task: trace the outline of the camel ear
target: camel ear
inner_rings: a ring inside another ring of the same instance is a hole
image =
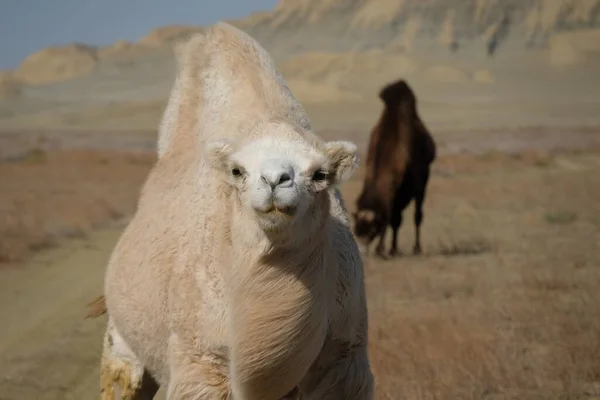
[[[229,167],[229,158],[233,152],[233,144],[230,140],[220,139],[206,143],[204,150],[209,165],[217,169],[224,170]]]
[[[331,141],[326,143],[326,152],[334,177],[334,184],[345,182],[351,177],[358,166],[357,146],[353,143],[348,141]]]

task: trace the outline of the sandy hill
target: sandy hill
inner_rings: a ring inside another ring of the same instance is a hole
[[[161,46],[168,45],[187,38],[191,35],[197,32],[201,32],[202,28],[197,26],[175,25],[165,26],[157,28],[153,30],[145,36],[140,39],[139,43],[143,45],[154,46]]]
[[[63,81],[83,76],[93,71],[98,65],[100,60],[108,58],[125,57],[143,57],[154,49],[167,47],[178,41],[184,40],[194,33],[202,31],[202,27],[194,26],[174,25],[156,28],[143,37],[136,43],[120,40],[111,45],[100,48],[79,43],[75,43],[43,49],[26,57],[14,72],[14,76],[23,83],[30,84],[45,84]]]
[[[512,44],[518,47],[543,47],[553,34],[583,28],[587,29],[600,26],[600,2],[596,0],[304,0],[282,0],[272,13],[264,15],[253,24],[253,33],[270,42],[282,42],[278,48],[300,49],[307,45],[307,39],[312,50],[341,50],[383,48],[394,44],[408,35],[422,47],[429,48],[435,45],[444,47],[452,51],[459,51],[464,46],[468,47],[476,43],[482,51],[489,51],[488,47],[493,47],[492,51],[501,50],[503,46]],[[310,41],[309,37],[321,37],[319,41]],[[287,35],[291,40],[280,41]]]
[[[600,0],[281,0],[274,10],[254,13],[246,18],[232,22],[254,35],[280,60],[305,52],[332,52],[339,53],[378,50],[395,53],[463,53],[467,57],[490,55],[504,51],[511,52],[542,48],[550,48],[550,61],[559,66],[581,62],[589,51],[599,51],[600,21]],[[79,43],[42,50],[27,57],[15,73],[22,81],[35,84],[59,81],[83,75],[91,71],[100,57],[140,52],[140,48],[168,46],[204,29],[200,26],[173,25],[155,28],[136,43],[121,41],[99,50]]]
[[[92,70],[98,59],[96,47],[76,43],[63,46],[53,47],[45,49],[30,55],[21,63],[15,72],[16,77],[26,83],[35,84],[41,84],[65,80],[86,74]]]
[[[119,40],[114,43],[110,45],[103,47],[98,50],[98,54],[99,58],[105,58],[110,57],[128,52],[136,45],[126,40]]]

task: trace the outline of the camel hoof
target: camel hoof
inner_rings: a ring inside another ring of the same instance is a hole
[[[397,250],[391,250],[389,254],[390,257],[392,258],[399,257],[403,256],[402,252]]]
[[[413,254],[416,255],[420,255],[422,254],[422,250],[420,246],[415,246],[413,249]]]

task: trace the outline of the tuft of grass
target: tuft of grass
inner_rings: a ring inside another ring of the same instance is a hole
[[[24,154],[15,161],[18,161],[29,164],[45,164],[47,161],[47,152],[39,148],[35,148]]]
[[[455,242],[447,243],[440,243],[439,248],[439,254],[446,256],[473,255],[481,254],[486,253],[491,251],[492,249],[490,242],[485,239],[481,238],[473,238],[475,239],[461,240]]]
[[[549,224],[556,225],[567,225],[573,223],[577,219],[577,215],[575,212],[563,211],[558,212],[552,212],[546,213],[544,217],[545,221]]]
[[[548,157],[544,158],[545,157],[537,157],[532,160],[533,165],[537,167],[547,167],[551,166],[552,162],[552,159]]]

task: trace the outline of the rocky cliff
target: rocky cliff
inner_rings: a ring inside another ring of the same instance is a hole
[[[449,53],[472,58],[474,54],[490,57],[501,51],[514,52],[550,48],[550,62],[560,65],[582,62],[586,53],[600,51],[600,0],[281,0],[274,10],[255,13],[243,19],[230,22],[246,30],[264,44],[278,60],[284,60],[302,53],[319,52],[361,52],[377,50],[387,54],[408,53]],[[38,84],[68,79],[89,73],[97,62],[95,49],[78,44],[43,50],[28,57],[14,75],[26,83]],[[130,56],[170,45],[196,32],[201,31],[203,27],[183,26],[157,27],[136,44],[118,43],[103,50],[100,56]]]
[[[600,27],[600,0],[282,0],[272,12],[254,16],[248,21],[243,20],[238,23],[249,30],[261,40],[276,48],[281,53],[311,50],[334,51],[385,49],[402,51],[429,50],[433,47],[441,48],[456,52],[474,45],[490,55],[508,45],[515,49],[543,48],[554,35],[577,30],[587,30]]]

